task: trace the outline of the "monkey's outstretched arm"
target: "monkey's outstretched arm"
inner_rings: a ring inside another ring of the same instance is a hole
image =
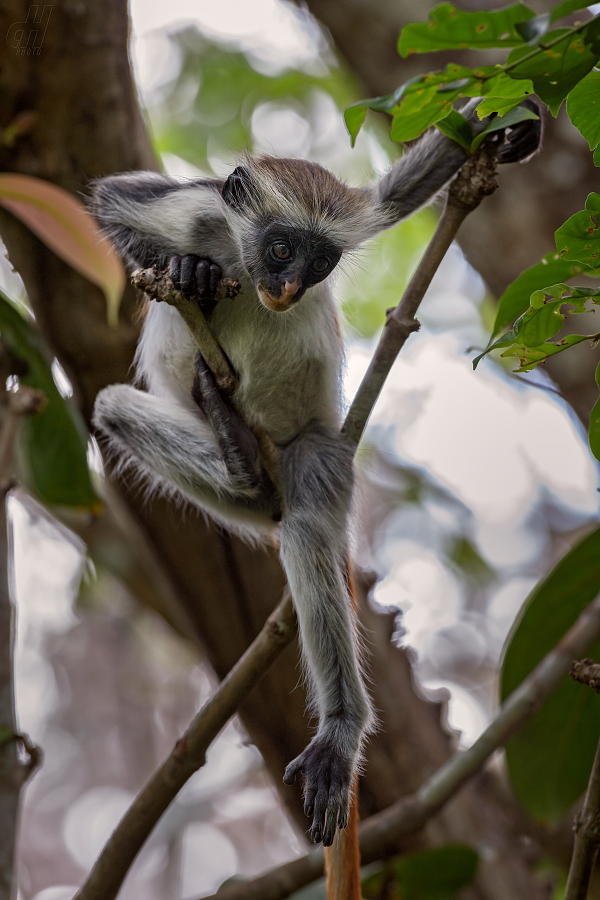
[[[145,268],[155,265],[166,267],[174,256],[184,256],[191,254],[214,260],[221,265],[227,264],[230,258],[237,259],[238,255],[227,229],[220,192],[223,182],[216,180],[191,180],[183,183],[166,176],[150,172],[139,172],[116,175],[98,180],[92,186],[91,208],[105,233],[110,237],[120,254],[131,264]]]
[[[460,145],[443,135],[437,129],[431,129],[410,147],[405,152],[401,158],[372,190],[377,203],[382,207],[388,226],[404,218],[432,200],[435,196],[453,177],[467,160],[467,153]],[[534,99],[530,98],[521,104],[540,116],[536,121],[531,119],[520,123],[508,132],[505,143],[498,150],[498,161],[503,164],[525,160],[538,150],[541,141],[543,125],[541,109]],[[483,128],[486,120],[481,122],[474,111],[481,98],[476,98],[461,110],[471,125],[475,134]]]

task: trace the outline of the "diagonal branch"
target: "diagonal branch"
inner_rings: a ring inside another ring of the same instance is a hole
[[[268,621],[264,629],[222,683],[163,765],[142,790],[105,845],[87,880],[73,900],[114,900],[132,863],[160,817],[191,775],[203,765],[205,751],[254,685],[295,634],[293,606],[289,592]],[[357,445],[392,364],[411,333],[419,328],[415,314],[433,277],[464,219],[495,187],[495,152],[483,144],[478,153],[467,162],[450,187],[447,203],[435,233],[403,297],[397,307],[390,311],[370,369],[365,376],[346,419],[343,429],[353,443]],[[180,292],[169,289],[168,281],[149,270],[135,272],[136,285],[152,295],[175,306],[183,317],[202,352],[210,354],[212,372],[221,379],[224,391],[230,390],[231,369],[202,315],[197,315],[190,302]],[[319,877],[323,868],[323,851],[316,850],[298,862],[303,864],[301,885]],[[311,860],[308,876],[305,860]],[[272,621],[286,624],[273,627]]]
[[[594,601],[584,610],[556,647],[548,653],[506,701],[497,716],[472,746],[465,751],[458,751],[427,780],[417,792],[368,819],[360,826],[359,835],[362,863],[366,864],[379,860],[395,851],[399,840],[421,830],[430,818],[436,814],[468,780],[480,770],[492,753],[500,747],[527,721],[532,717],[569,671],[573,657],[579,656],[600,637],[600,594]],[[323,851],[319,849],[275,869],[256,879],[220,890],[217,894],[203,900],[282,900],[323,874]],[[580,900],[580,896],[575,894],[568,900]]]

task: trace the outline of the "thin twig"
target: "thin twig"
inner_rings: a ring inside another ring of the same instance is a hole
[[[191,775],[204,765],[206,750],[236,711],[239,705],[279,654],[293,639],[296,633],[296,619],[288,590],[255,640],[232,669],[177,743],[170,755],[141,791],[123,817],[99,856],[88,879],[73,900],[111,900],[116,896],[133,861],[159,819]]]
[[[203,763],[205,751],[255,683],[295,634],[292,601],[288,594],[270,619],[279,623],[275,629],[266,626],[196,718],[171,755],[138,796],[106,844],[88,879],[73,900],[113,900],[135,857],[160,817],[188,779]],[[344,425],[344,431],[357,444],[391,366],[409,334],[419,327],[414,315],[444,255],[466,215],[495,187],[493,154],[484,144],[478,154],[467,163],[451,187],[446,208],[439,226],[400,304],[389,313],[385,331],[376,352],[377,361],[365,378]],[[174,289],[168,277],[153,270],[138,270],[132,278],[134,284],[155,299],[168,302],[180,312],[222,390],[230,394],[236,384],[235,375],[198,306]],[[298,887],[322,875],[324,854],[320,847],[301,860],[290,863],[281,876],[282,884],[301,878]],[[270,446],[261,444],[261,454],[270,475],[275,466],[269,458]],[[235,679],[236,691],[230,689],[230,679]],[[296,862],[300,874],[294,875]],[[286,623],[280,634],[281,621]],[[291,891],[276,896],[287,896]]]
[[[26,737],[17,732],[14,698],[13,658],[14,635],[12,606],[9,587],[8,560],[9,549],[6,504],[7,495],[13,484],[13,466],[15,449],[21,426],[25,418],[39,410],[45,401],[44,394],[28,387],[22,387],[16,392],[0,391],[1,416],[0,439],[0,836],[0,900],[9,900],[16,895],[14,880],[14,856],[18,810],[21,790],[25,782],[40,760],[40,752]],[[0,361],[0,381],[3,375],[6,384],[5,355],[2,351]],[[22,759],[21,749],[28,757]]]
[[[596,751],[587,789],[583,809],[574,822],[575,840],[564,897],[564,900],[586,900],[590,882],[600,847],[600,741]],[[573,663],[570,674],[577,681],[590,687],[600,693],[600,682],[598,678],[600,667],[589,658]]]
[[[481,201],[497,187],[495,179],[495,148],[484,144],[479,153],[468,161],[450,186],[446,205],[435,232],[399,304],[388,312],[383,332],[368,369],[349,409],[343,429],[348,438],[356,445],[360,442],[364,429],[392,366],[402,348],[411,334],[419,329],[420,325],[415,317],[419,306],[434,276],[465,218]]]
[[[429,778],[418,791],[365,821],[358,829],[362,864],[375,862],[396,851],[400,840],[421,830],[428,820],[440,810],[466,782],[480,770],[492,753],[533,716],[569,671],[572,659],[580,655],[600,637],[600,594],[582,613],[560,642],[535,668],[505,702],[497,716],[469,749],[457,752]],[[282,900],[322,875],[324,855],[320,848],[270,871],[256,879],[223,889],[203,900]]]

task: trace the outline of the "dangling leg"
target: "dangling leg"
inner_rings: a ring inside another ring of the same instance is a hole
[[[331,845],[337,827],[345,829],[348,819],[351,787],[361,749],[362,737],[371,717],[370,706],[358,663],[352,609],[345,577],[347,546],[347,520],[352,488],[352,450],[341,435],[319,426],[299,437],[283,452],[281,470],[284,494],[284,512],[281,535],[281,555],[298,614],[304,654],[314,692],[314,701],[319,713],[318,732],[303,753],[288,766],[283,780],[290,785],[301,771],[305,782],[305,813],[313,818],[311,836],[313,841]]]

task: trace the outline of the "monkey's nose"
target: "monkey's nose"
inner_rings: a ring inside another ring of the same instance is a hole
[[[300,283],[298,279],[294,279],[293,281],[284,281],[282,286],[281,299],[289,300],[296,295],[300,288]]]

